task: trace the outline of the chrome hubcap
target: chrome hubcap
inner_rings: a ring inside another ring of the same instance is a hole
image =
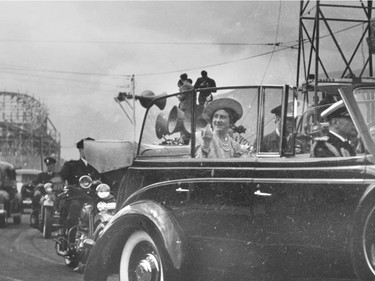
[[[140,260],[135,270],[136,276],[136,280],[139,281],[155,281],[159,279],[160,274],[159,270],[159,266],[157,257],[150,253],[144,258],[144,259]]]

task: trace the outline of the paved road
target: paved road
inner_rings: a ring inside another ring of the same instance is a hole
[[[72,269],[65,266],[63,258],[56,255],[54,248],[54,243],[53,239],[44,239],[39,231],[28,226],[29,214],[24,214],[20,225],[15,225],[11,222],[4,228],[0,228],[0,281],[83,281],[83,274],[73,273]],[[331,279],[319,280],[315,279],[312,281],[357,281],[350,279]],[[112,276],[108,281],[119,281],[118,276]],[[311,280],[304,279],[304,281],[310,281]]]
[[[41,233],[35,229],[31,228],[28,224],[29,214],[23,214],[21,225],[14,225],[10,220],[8,225],[4,228],[0,228],[0,281],[63,281],[74,281],[83,280],[83,275],[72,272],[72,269],[65,266],[63,258],[56,255],[54,248],[54,243],[53,239],[43,239]]]

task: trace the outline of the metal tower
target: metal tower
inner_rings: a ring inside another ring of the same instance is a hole
[[[297,86],[311,79],[348,78],[373,77],[373,69],[372,54],[375,49],[371,50],[371,43],[374,43],[375,37],[371,38],[371,35],[372,1],[333,2],[331,1],[300,1],[299,39],[298,65],[297,76]]]

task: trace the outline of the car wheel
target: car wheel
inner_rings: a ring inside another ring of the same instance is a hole
[[[21,216],[14,216],[13,219],[13,223],[16,224],[20,224],[21,222]]]
[[[352,245],[352,260],[354,267],[356,273],[360,280],[373,280],[375,277],[375,211],[374,196],[369,196],[373,198],[367,198],[361,205],[356,217],[355,222],[353,226]]]
[[[139,280],[160,281],[164,281],[164,271],[162,259],[158,248],[152,238],[145,231],[137,231],[130,235],[130,236],[126,242],[121,256],[119,273],[121,281]]]

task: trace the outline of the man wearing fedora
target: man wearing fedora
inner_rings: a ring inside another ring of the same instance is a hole
[[[209,103],[205,108],[202,114],[203,118],[208,122],[207,126],[197,138],[197,149],[196,158],[225,158],[240,157],[248,152],[248,150],[232,139],[229,133],[230,128],[242,117],[243,111],[241,104],[236,100],[229,98],[220,98]]]
[[[279,152],[280,146],[280,134],[282,129],[281,126],[281,105],[277,106],[271,110],[271,113],[275,115],[275,128],[272,132],[268,134],[263,137],[263,141],[260,146],[260,152]],[[287,116],[286,121],[286,129],[287,143],[287,147],[291,146],[292,140],[291,135],[293,131],[294,123],[293,117],[291,116]],[[253,145],[253,150],[255,150],[256,149],[257,141],[255,141]]]
[[[52,157],[47,157],[43,160],[46,166],[46,171],[44,172],[39,173],[36,179],[32,182],[35,187],[33,196],[32,197],[32,218],[35,218],[34,219],[31,224],[31,226],[36,227],[38,227],[39,223],[38,219],[39,215],[40,205],[40,200],[43,195],[45,195],[44,184],[47,183],[51,182],[51,180],[57,176],[57,173],[54,171],[55,169],[56,160]]]
[[[350,139],[351,139],[357,136],[357,131],[351,118],[349,113],[346,108],[342,99],[332,105],[321,113],[321,117],[326,118],[329,122],[329,131],[327,135],[322,137],[315,138],[314,142],[311,148],[311,157],[342,157],[355,156],[356,154],[354,147],[350,143]]]

